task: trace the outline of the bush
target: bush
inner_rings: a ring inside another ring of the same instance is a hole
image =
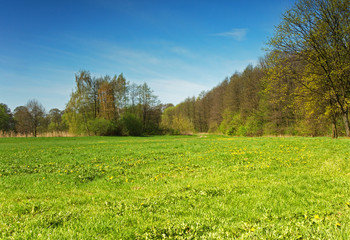
[[[231,114],[231,119],[229,123],[228,125],[227,123],[227,129],[226,134],[231,135],[242,135],[243,132],[245,132],[245,130],[241,129],[242,124],[243,125],[240,114],[233,114],[232,116]]]
[[[135,114],[128,114],[130,113],[123,115],[122,122],[123,126],[126,131],[127,135],[135,136],[139,136],[143,135],[143,128],[141,120],[134,115]]]
[[[89,130],[95,134],[96,135],[100,136],[104,136],[109,135],[109,134],[112,130],[113,127],[111,121],[107,120],[103,118],[97,118],[93,120],[90,120],[88,123]]]

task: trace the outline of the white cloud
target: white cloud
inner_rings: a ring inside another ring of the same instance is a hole
[[[216,36],[220,36],[229,37],[234,39],[238,41],[242,41],[245,40],[248,30],[249,29],[241,28],[238,28],[234,29],[230,30],[232,31],[220,33],[214,34]]]

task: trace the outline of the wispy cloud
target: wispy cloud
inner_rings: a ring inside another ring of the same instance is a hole
[[[220,36],[229,37],[234,39],[238,41],[242,41],[245,40],[248,30],[249,29],[241,28],[238,28],[234,29],[230,30],[232,31],[219,33],[213,34],[216,36]]]
[[[209,84],[197,83],[191,82],[191,80],[174,78],[170,77],[166,78],[150,80],[149,83],[152,88],[157,94],[160,100],[164,103],[170,103],[177,104],[185,100],[186,97],[198,96],[200,92],[209,90],[212,86],[207,85]]]
[[[9,107],[13,109],[17,106],[25,104],[28,99],[35,98],[44,103],[47,109],[55,107],[63,109],[65,104],[69,99],[69,95],[74,87],[74,73],[81,69],[89,70],[93,76],[113,75],[122,72],[129,81],[139,84],[146,81],[163,103],[171,102],[176,104],[191,96],[197,96],[201,91],[210,89],[229,74],[242,69],[247,65],[246,61],[234,61],[227,57],[216,53],[203,52],[172,42],[143,43],[142,46],[125,46],[117,42],[97,39],[81,39],[72,37],[67,40],[73,47],[67,51],[54,47],[54,44],[40,45],[25,45],[26,49],[32,49],[27,55],[23,55],[23,61],[0,53],[0,89],[4,87],[5,93],[0,95],[0,102],[9,103]],[[232,37],[240,39],[244,38],[244,34],[240,34],[226,33],[219,33],[218,36]],[[39,57],[32,59],[26,57],[32,52],[39,52]],[[19,85],[29,93],[16,90]]]
[[[176,46],[175,46],[171,48],[170,51],[179,55],[188,56],[190,56],[191,55],[189,50],[182,47]]]

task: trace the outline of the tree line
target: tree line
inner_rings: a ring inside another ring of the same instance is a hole
[[[81,71],[75,75],[76,86],[66,107],[63,117],[68,126],[71,133],[82,135],[129,135],[138,136],[146,134],[161,134],[160,124],[162,112],[166,105],[161,104],[157,97],[146,83],[139,85],[128,82],[122,74],[113,77],[107,76],[98,78],[94,77],[87,71]]]
[[[236,73],[208,92],[203,92],[197,97],[188,98],[177,106],[166,109],[163,116],[163,126],[174,132],[189,132],[193,131],[208,132],[221,132],[232,135],[254,136],[259,135],[307,135],[315,136],[331,134],[335,138],[340,134],[350,136],[349,116],[350,94],[350,2],[346,0],[298,0],[290,10],[283,14],[282,19],[268,45],[268,53],[262,58],[257,66],[249,66],[241,73]]]
[[[0,103],[0,133],[10,135],[14,135],[21,134],[27,136],[32,136],[36,137],[39,133],[40,134],[47,132],[63,132],[67,130],[67,126],[66,126],[64,121],[62,121],[62,117],[64,112],[56,108],[51,109],[47,114],[44,108],[37,100],[33,99],[28,101],[27,105],[16,107],[12,113],[6,104]]]
[[[47,113],[41,104],[36,100],[31,100],[24,106],[19,106],[12,113],[6,104],[0,104],[0,130],[4,133],[14,132],[23,135],[36,137],[39,134],[50,132],[52,133],[69,132],[74,135],[130,135],[137,136],[155,134],[162,134],[162,129],[160,129],[161,115],[166,105],[161,104],[157,97],[146,83],[139,85],[127,81],[122,74],[111,77],[110,76],[98,77],[91,76],[90,72],[84,70],[75,74],[75,78],[76,86],[72,93],[69,101],[63,111],[56,108],[52,109]]]

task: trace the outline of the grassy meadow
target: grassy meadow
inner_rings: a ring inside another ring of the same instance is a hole
[[[0,239],[350,239],[350,139],[312,138],[291,137],[285,138],[268,137],[250,138],[207,135],[191,136],[127,137],[35,138],[0,138]]]

